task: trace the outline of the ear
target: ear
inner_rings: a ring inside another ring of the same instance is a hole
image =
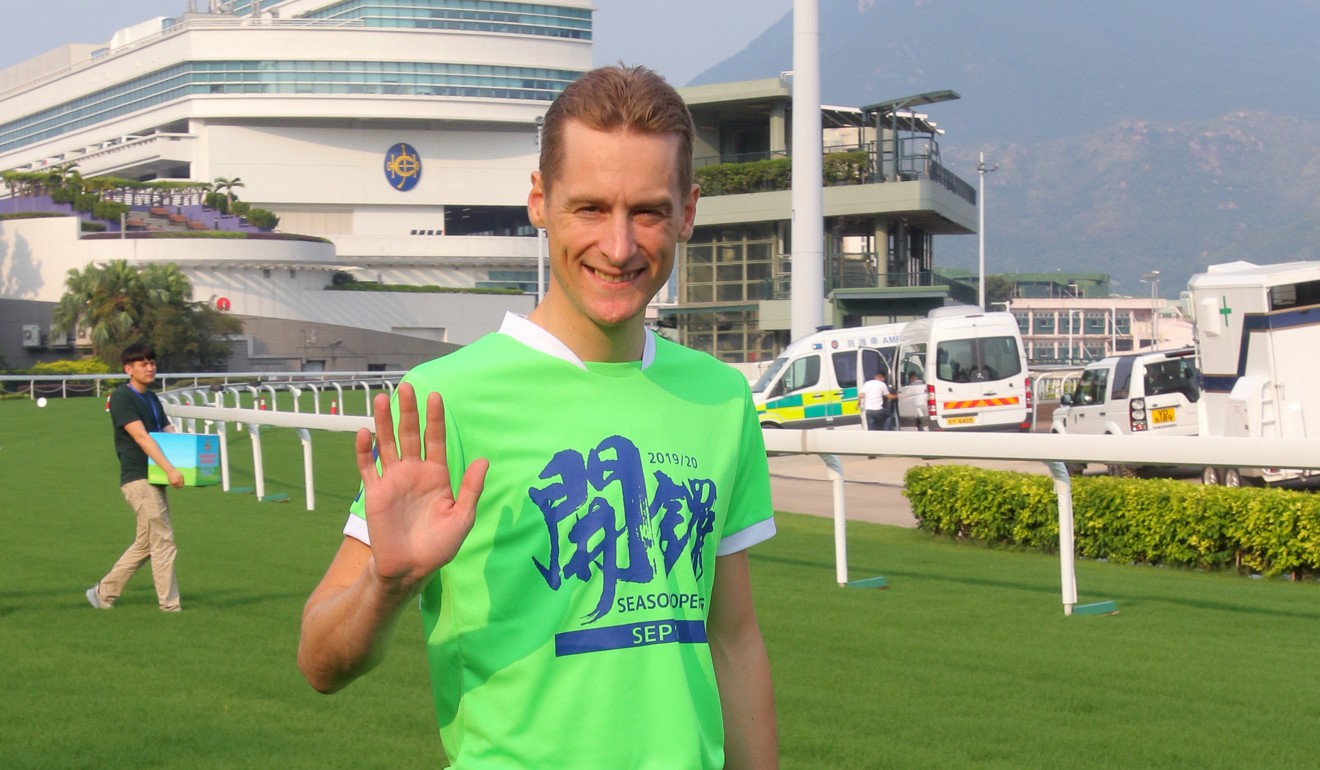
[[[528,196],[527,203],[529,220],[533,226],[539,229],[545,229],[545,207],[546,199],[541,172],[535,170],[531,175],[531,189]]]
[[[684,199],[682,212],[683,220],[682,225],[677,238],[678,242],[687,242],[691,237],[694,227],[697,201],[700,195],[700,186],[692,183],[688,196]]]

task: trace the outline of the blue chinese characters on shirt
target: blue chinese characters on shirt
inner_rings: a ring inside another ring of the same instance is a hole
[[[684,475],[698,466],[696,459],[682,455],[647,453],[651,465],[659,460],[677,471],[654,470],[648,483],[641,450],[631,440],[618,435],[606,438],[585,453],[571,448],[557,452],[538,475],[543,484],[529,488],[528,495],[543,516],[548,538],[547,561],[532,557],[548,588],[559,592],[570,580],[600,584],[600,594],[591,610],[581,619],[584,629],[557,634],[556,655],[563,655],[664,643],[698,643],[706,641],[704,623],[700,620],[665,619],[620,625],[597,624],[612,611],[674,609],[674,616],[694,612],[704,618],[705,597],[695,590],[671,590],[674,585],[696,586],[704,573],[703,550],[715,524],[716,485],[712,480]],[[690,570],[691,580],[659,581],[664,592],[620,597],[620,583],[652,584],[659,575],[670,576],[675,569]]]

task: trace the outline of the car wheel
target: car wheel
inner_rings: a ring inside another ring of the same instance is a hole
[[[1202,484],[1206,486],[1215,486],[1220,483],[1221,475],[1221,470],[1216,467],[1204,467],[1202,474]]]
[[[1122,478],[1137,478],[1136,470],[1133,466],[1127,465],[1110,464],[1107,468],[1110,476]]]
[[[1084,463],[1064,463],[1069,476],[1081,476],[1088,465]]]
[[[1228,468],[1223,470],[1222,480],[1224,487],[1242,487],[1243,481],[1240,470],[1236,468]]]

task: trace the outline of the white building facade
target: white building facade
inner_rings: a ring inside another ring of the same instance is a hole
[[[457,287],[506,287],[535,293],[538,240],[526,217],[525,198],[538,150],[537,120],[560,90],[591,67],[591,5],[583,0],[502,3],[497,0],[403,0],[386,4],[361,0],[233,0],[209,5],[220,12],[151,19],[123,29],[106,46],[71,44],[0,72],[0,170],[33,171],[73,162],[83,178],[108,175],[140,181],[240,179],[239,198],[280,216],[279,231],[327,237],[334,249],[265,249],[256,265],[237,241],[227,253],[208,253],[204,264],[187,256],[197,241],[178,240],[171,249],[151,250],[188,271],[198,300],[224,293],[240,311],[241,289],[282,271],[317,292],[331,269],[347,270],[362,280]],[[0,298],[47,301],[62,291],[65,264],[45,270],[38,255],[42,294]],[[262,316],[304,318],[307,298],[270,308],[271,292],[259,292]],[[385,330],[417,324],[415,319],[384,320]],[[102,250],[78,261],[103,260]]]

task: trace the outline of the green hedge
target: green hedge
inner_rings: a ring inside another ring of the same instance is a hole
[[[1072,479],[1075,549],[1078,556],[1130,563],[1163,564],[1208,569],[1240,568],[1271,576],[1287,574],[1297,578],[1320,573],[1320,497],[1309,492],[1274,489],[1209,487],[1175,480],[1081,477]],[[1058,550],[1057,504],[1052,480],[1045,476],[948,465],[912,467],[905,476],[905,491],[920,528],[936,533],[1047,550]]]
[[[36,375],[75,375],[98,374],[109,374],[113,372],[106,363],[97,358],[88,358],[75,360],[60,360],[38,363],[27,372]]]
[[[694,178],[705,196],[752,193],[787,190],[791,189],[791,158],[782,157],[741,163],[725,163],[696,169]],[[870,154],[863,150],[829,152],[822,157],[822,182],[827,186],[863,184],[869,180]]]
[[[451,293],[474,294],[524,294],[523,290],[510,288],[458,287],[445,287],[434,285],[407,285],[357,281],[327,284],[323,289],[331,291],[384,292],[415,293]]]

